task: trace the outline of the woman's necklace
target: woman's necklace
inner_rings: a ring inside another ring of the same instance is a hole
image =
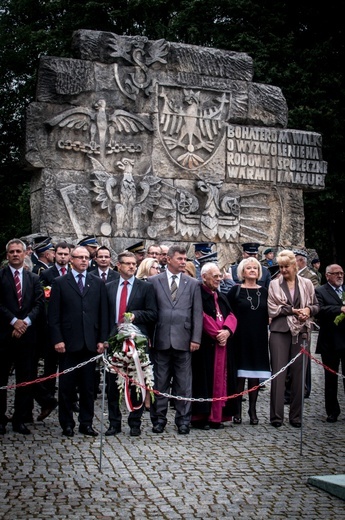
[[[256,294],[258,298],[258,301],[256,307],[253,304],[253,299],[250,295],[247,288],[245,288],[247,295],[247,300],[249,301],[251,310],[255,311],[259,308],[260,302],[260,300],[261,294],[259,289],[256,290]]]

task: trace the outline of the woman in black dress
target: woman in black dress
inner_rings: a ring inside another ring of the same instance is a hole
[[[237,393],[243,392],[246,378],[248,382],[248,390],[258,386],[260,379],[266,379],[271,376],[268,345],[268,317],[267,302],[268,292],[266,288],[261,286],[256,282],[262,277],[262,267],[256,258],[250,257],[241,261],[237,270],[238,278],[242,283],[231,288],[227,296],[232,309],[238,321],[237,328],[233,338],[236,352],[237,366]],[[258,394],[258,388],[249,392],[249,410],[250,424],[257,425],[259,421],[256,412],[256,405]],[[242,421],[242,395],[238,399],[238,412],[232,421],[239,425]]]

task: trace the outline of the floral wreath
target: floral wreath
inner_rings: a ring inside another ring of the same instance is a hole
[[[141,409],[145,401],[146,391],[147,389],[150,393],[153,400],[153,370],[151,362],[147,353],[148,343],[148,339],[131,321],[133,316],[132,313],[124,313],[124,322],[118,325],[118,332],[107,340],[109,345],[106,354],[105,365],[108,372],[113,373],[117,375],[117,384],[120,394],[120,401],[124,395],[127,408],[130,411]],[[131,384],[136,384],[136,391],[138,396],[142,396],[141,405],[135,406],[131,402],[130,391]]]

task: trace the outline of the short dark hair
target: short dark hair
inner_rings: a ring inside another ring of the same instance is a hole
[[[55,245],[54,250],[56,253],[58,248],[65,249],[69,249],[69,251],[71,251],[71,247],[67,242],[63,241],[62,241],[60,242],[59,242]]]
[[[104,250],[109,252],[109,253],[111,257],[110,250],[107,246],[102,245],[104,246],[101,246],[97,249],[96,254],[96,259],[98,256],[99,251],[103,251],[101,250],[105,251]]]
[[[172,257],[177,253],[182,254],[186,254],[186,248],[182,246],[178,245],[172,245],[171,247],[170,245],[168,252],[167,251],[167,256]]]

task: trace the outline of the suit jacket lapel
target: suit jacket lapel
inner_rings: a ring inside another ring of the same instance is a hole
[[[82,296],[80,292],[79,288],[72,272],[70,270],[65,276],[69,284],[79,295],[80,296]]]
[[[127,307],[129,307],[133,300],[138,289],[138,284],[139,286],[137,279],[134,279],[133,285],[131,291],[127,304]]]
[[[163,275],[158,275],[162,288],[166,294],[172,305],[173,305],[172,299],[171,297],[171,293],[169,285],[167,272],[163,273],[161,274]]]
[[[110,304],[112,307],[112,313],[111,313],[115,324],[116,312],[116,303],[117,295],[119,284],[119,278],[113,281],[115,282],[111,284],[112,290],[110,296]]]
[[[338,305],[340,300],[341,302],[341,300],[335,290],[328,284],[326,285],[326,289],[328,292],[333,298]]]
[[[188,276],[183,274],[181,274],[179,286],[177,291],[175,305],[178,300],[179,300],[186,288],[188,284]]]
[[[93,282],[92,277],[92,275],[91,277],[87,271],[86,275],[84,288],[83,295],[82,294],[83,298],[87,293]]]

